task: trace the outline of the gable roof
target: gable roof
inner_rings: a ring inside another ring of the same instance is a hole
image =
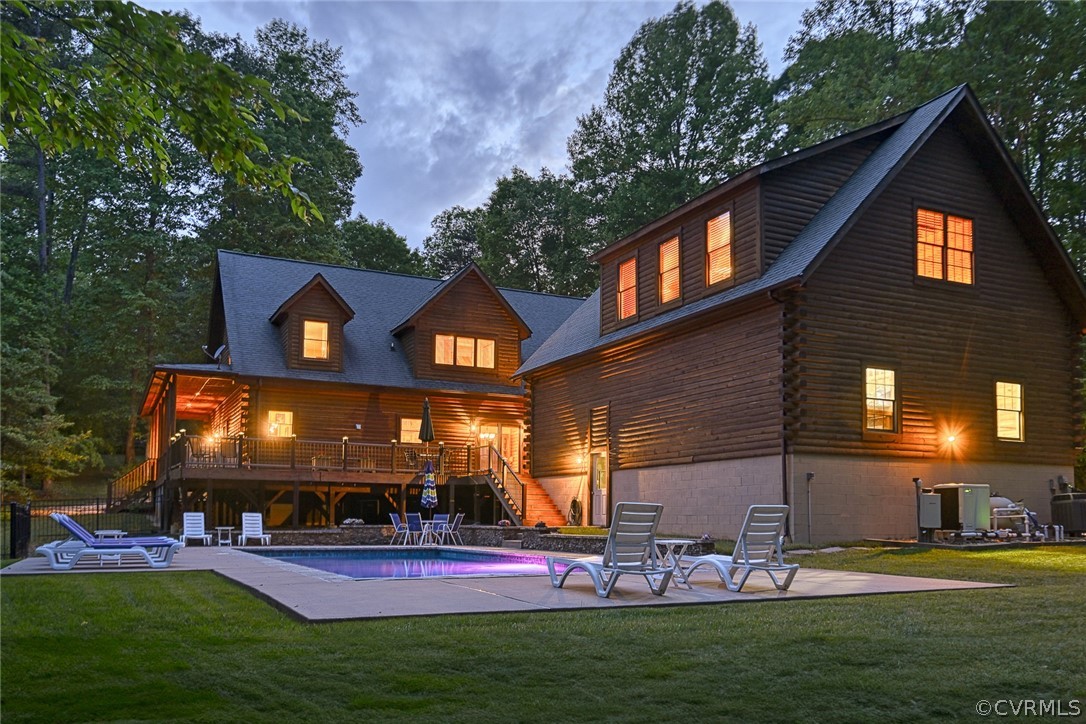
[[[898,127],[873,151],[759,278],[600,337],[599,332],[599,290],[517,370],[518,377],[567,358],[631,338],[676,321],[761,293],[801,284],[806,281],[860,216],[950,114],[961,107],[970,121],[986,128],[985,146],[996,145],[1001,162],[988,170],[1014,180],[1014,191],[1025,200],[1017,202],[1029,213],[1022,223],[1047,240],[1038,251],[1062,296],[1082,324],[1086,322],[1086,288],[1011,159],[991,127],[971,90],[964,84],[892,120]],[[672,213],[592,257],[604,256],[679,212]],[[892,122],[886,121],[839,138],[856,138],[889,128]],[[810,157],[812,149],[830,150],[838,146],[829,142],[771,162],[782,165],[793,156]],[[746,181],[752,172],[765,173],[764,164],[721,185],[734,189],[737,178]],[[682,212],[718,193],[715,189],[681,208]]]
[[[385,387],[507,394],[516,394],[515,387],[416,379],[400,342],[391,332],[445,284],[443,280],[219,250],[216,291],[220,296],[230,354],[230,366],[223,365],[223,371],[245,376],[360,384]],[[355,317],[344,324],[344,356],[342,372],[288,369],[277,328],[269,321],[269,310],[277,310],[317,275],[342,298],[346,307],[356,311]],[[494,289],[533,334],[521,342],[522,359],[526,359],[581,303],[583,299],[518,290]]]
[[[293,305],[315,287],[321,287],[328,292],[335,302],[341,309],[347,322],[355,316],[354,311],[337,291],[327,281],[319,272],[314,275],[312,279],[278,307],[268,320],[275,324],[279,324]]]
[[[406,318],[392,329],[392,334],[396,335],[415,324],[424,311],[434,304],[456,286],[462,282],[469,274],[473,274],[484,283],[486,287],[503,307],[521,331],[522,339],[531,335],[532,331],[520,315],[503,295],[493,284],[489,278],[475,262],[471,262],[440,284],[408,314]]]

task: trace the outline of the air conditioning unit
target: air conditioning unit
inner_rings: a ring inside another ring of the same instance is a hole
[[[984,484],[948,483],[933,486],[933,491],[941,497],[941,529],[966,531],[987,530],[991,527],[989,502],[990,494],[990,485]]]

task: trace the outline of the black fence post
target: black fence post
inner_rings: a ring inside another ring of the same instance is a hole
[[[23,505],[12,501],[10,507],[9,558],[26,558],[28,553],[30,534],[30,503]]]

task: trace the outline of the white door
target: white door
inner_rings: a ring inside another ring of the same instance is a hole
[[[609,502],[609,479],[607,459],[606,455],[601,453],[591,453],[591,476],[592,502],[591,521],[594,526],[606,526],[608,522]]]

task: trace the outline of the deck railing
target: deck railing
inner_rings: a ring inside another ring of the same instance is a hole
[[[116,501],[120,501],[145,488],[147,484],[155,481],[157,476],[158,461],[154,459],[147,459],[109,485],[106,505],[111,506]]]
[[[238,436],[220,439],[178,434],[172,440],[169,465],[173,468],[200,468],[283,469],[405,474],[420,472],[427,461],[432,463],[437,481],[444,482],[450,475],[469,475],[469,456],[464,448],[445,449],[445,445],[360,443],[345,438],[339,441],[309,440],[294,438],[261,438]]]

